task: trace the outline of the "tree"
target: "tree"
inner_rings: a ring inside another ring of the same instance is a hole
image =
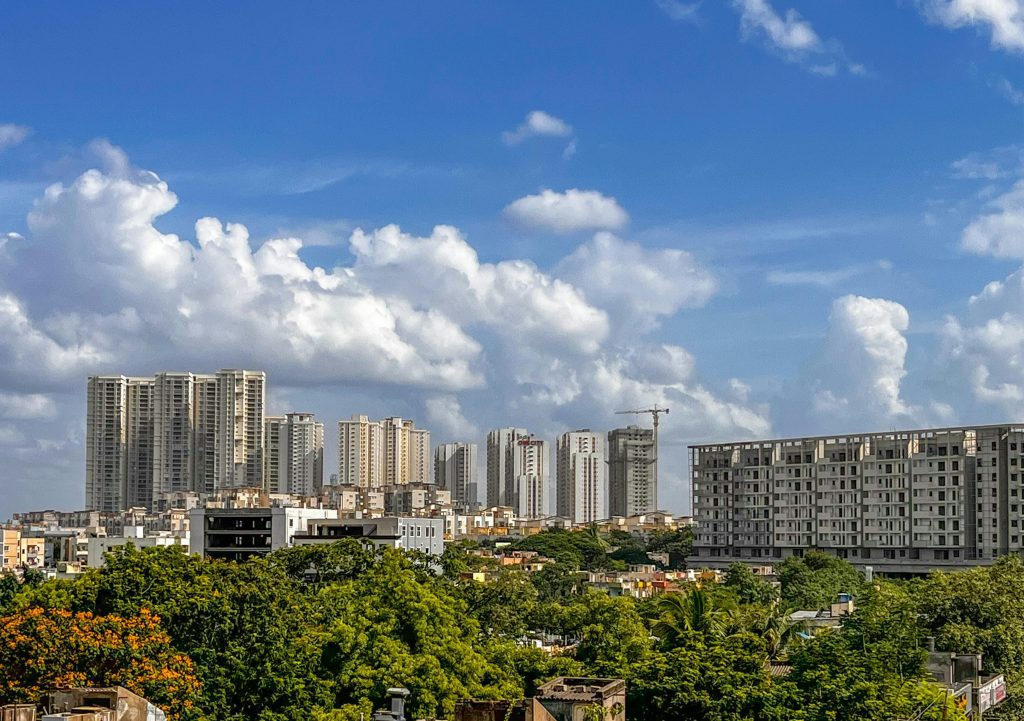
[[[653,633],[668,647],[676,646],[689,632],[712,637],[720,636],[724,634],[728,617],[726,611],[716,605],[711,593],[704,589],[692,588],[680,593],[670,593],[660,596],[657,605],[660,614],[652,629]]]
[[[811,550],[802,557],[790,557],[775,568],[781,584],[781,597],[788,606],[799,609],[816,610],[828,607],[840,593],[856,594],[863,582],[861,574],[848,562],[823,552]]]
[[[499,574],[495,580],[485,582],[469,581],[460,584],[461,597],[465,601],[469,614],[476,619],[486,634],[510,638],[521,638],[529,631],[528,624],[534,613],[538,598],[538,592],[525,573],[518,570],[507,570]]]
[[[720,639],[690,634],[685,645],[653,654],[635,668],[629,681],[627,706],[631,721],[788,721],[801,718],[798,704],[791,700],[788,686],[775,687],[765,665],[763,651],[755,638],[745,633]]]
[[[585,530],[577,531],[569,531],[562,529],[551,529],[516,541],[512,546],[513,550],[534,551],[545,557],[550,558],[562,564],[583,570],[597,570],[607,566],[606,544],[597,533]]]
[[[649,653],[652,645],[649,632],[637,613],[633,599],[626,597],[612,597],[602,593],[590,591],[564,605],[552,604],[545,607],[545,613],[554,632],[577,641],[573,656],[583,664],[591,675],[610,677],[627,677],[631,668]]]
[[[747,564],[740,562],[734,562],[728,567],[724,581],[725,586],[734,590],[740,603],[745,604],[756,604],[769,605],[773,603],[778,596],[775,588],[763,579],[753,573]]]
[[[127,618],[117,615],[96,616],[90,613],[36,607],[0,619],[0,693],[0,702],[41,702],[46,689],[64,686],[99,686],[120,685],[146,698],[166,711],[171,718],[201,719],[198,705],[201,687],[192,659],[173,648],[158,616],[144,609],[134,616]]]
[[[645,550],[650,553],[656,552],[669,554],[669,569],[685,569],[686,558],[692,554],[693,532],[688,526],[672,531],[654,531],[650,534],[647,545]]]

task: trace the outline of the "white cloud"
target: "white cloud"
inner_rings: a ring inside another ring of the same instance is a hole
[[[425,399],[424,404],[426,416],[426,425],[432,432],[432,443],[435,444],[469,438],[476,438],[481,435],[479,428],[464,415],[461,405],[457,397],[451,394],[429,396]]]
[[[682,2],[679,0],[655,0],[656,5],[672,20],[694,23],[699,23],[699,18],[698,12],[700,8],[700,2]]]
[[[781,16],[767,0],[732,0],[732,5],[740,14],[741,35],[745,39],[758,39],[789,62],[800,64],[811,72],[822,76],[836,76],[841,69],[853,75],[863,75],[866,71],[862,64],[851,62],[846,56],[841,43],[833,39],[823,40],[814,29],[795,9],[789,9]]]
[[[7,393],[0,392],[0,418],[11,419],[42,419],[54,417],[57,408],[52,398],[42,394],[29,394]]]
[[[0,124],[0,152],[23,142],[31,133],[31,129],[25,126],[10,124]]]
[[[597,191],[571,188],[561,193],[545,188],[539,194],[522,197],[508,205],[504,210],[505,217],[515,223],[526,227],[547,229],[559,233],[569,233],[582,230],[618,229],[626,225],[630,217],[613,197],[605,196]]]
[[[770,285],[786,286],[791,285],[807,285],[825,288],[832,288],[846,281],[866,273],[879,270],[888,271],[893,267],[890,261],[880,260],[871,265],[856,265],[830,270],[772,270],[765,275],[766,282]]]
[[[977,218],[966,227],[962,235],[962,247],[970,252],[1002,258],[1024,259],[1024,179],[1016,183],[1010,190],[995,199],[990,204],[994,211]]]
[[[192,239],[164,232],[156,227],[178,202],[166,181],[133,167],[123,151],[101,142],[90,151],[100,168],[48,188],[30,211],[27,236],[5,244],[0,279],[0,412],[28,425],[22,437],[8,437],[11,485],[21,502],[68,506],[81,496],[82,384],[89,373],[148,373],[165,368],[257,367],[267,370],[272,386],[289,392],[273,396],[318,406],[326,422],[377,403],[382,414],[396,407],[454,437],[471,438],[482,429],[515,421],[547,435],[583,424],[606,427],[619,421],[612,411],[654,401],[672,403],[679,413],[666,428],[666,439],[681,446],[685,440],[756,435],[768,431],[767,410],[748,401],[735,384],[718,391],[700,380],[695,359],[682,347],[643,339],[643,325],[705,302],[716,286],[712,274],[683,250],[645,248],[602,233],[548,271],[523,258],[484,263],[459,229],[442,225],[419,237],[392,225],[350,234],[351,265],[322,269],[302,259],[306,241],[298,231],[254,245],[246,226],[210,217],[197,219]],[[555,194],[572,204],[583,194],[585,211],[567,222],[585,227],[624,224],[627,217],[614,200],[586,190]],[[30,495],[30,487],[49,478],[53,492],[45,499]]]
[[[558,265],[557,273],[585,292],[587,299],[606,309],[617,320],[616,327],[631,335],[647,332],[656,327],[660,319],[673,315],[683,308],[693,308],[703,306],[717,289],[717,283],[712,273],[704,267],[688,252],[676,249],[648,249],[636,243],[624,241],[607,232],[599,232],[592,240],[581,245]]]
[[[951,165],[953,177],[963,179],[992,181],[1008,177],[1019,172],[1024,166],[1024,149],[1018,145],[1009,145],[982,152],[973,152],[955,161]]]
[[[1024,398],[1024,268],[1020,268],[1003,280],[989,283],[979,294],[972,297],[962,317],[948,317],[942,332],[945,356],[956,374],[967,379],[974,399],[986,406],[1000,409],[1011,419],[1018,418]]]
[[[510,146],[515,146],[531,138],[544,136],[565,138],[572,137],[574,133],[573,127],[563,120],[540,110],[534,110],[529,113],[521,124],[514,131],[507,131],[502,134],[503,141]]]
[[[813,411],[820,417],[828,417],[832,423],[841,421],[848,426],[855,424],[867,427],[881,427],[910,421],[918,411],[906,403],[901,394],[901,384],[906,374],[905,365],[908,343],[905,335],[909,327],[909,313],[901,304],[885,299],[846,295],[834,301],[829,320],[829,328],[822,356],[815,369],[811,390]]]
[[[1005,77],[999,77],[992,82],[992,86],[1007,100],[1012,104],[1016,106],[1024,106],[1024,90],[1019,89]]]
[[[988,30],[991,34],[991,43],[993,47],[1019,52],[1024,51],[1024,4],[1019,0],[921,0],[920,6],[926,18],[931,21],[951,29],[974,26]]]

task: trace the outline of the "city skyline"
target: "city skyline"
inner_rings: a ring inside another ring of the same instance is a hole
[[[860,4],[770,0],[700,3],[653,1],[581,8],[578,3],[433,7],[317,5],[302,19],[235,7],[211,16],[205,6],[63,9],[40,23],[32,6],[12,7],[0,123],[0,327],[0,449],[6,460],[0,516],[27,505],[80,506],[85,439],[81,378],[117,369],[136,376],[154,368],[262,367],[276,379],[268,409],[300,409],[332,421],[353,412],[418,419],[440,441],[476,438],[511,421],[550,441],[568,429],[611,425],[614,412],[656,402],[674,408],[662,424],[659,506],[687,510],[686,446],[709,441],[1005,420],[1024,399],[1024,259],[1020,239],[1022,156],[1020,133],[1022,14],[964,13],[963,5],[934,0]],[[267,53],[216,53],[224,36],[241,36]]]

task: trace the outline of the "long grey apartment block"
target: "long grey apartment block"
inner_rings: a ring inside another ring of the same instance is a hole
[[[764,440],[690,446],[690,459],[696,528],[692,565],[719,567],[735,560],[768,564],[817,548],[876,571],[917,573],[939,568],[986,564],[1003,555],[1024,553],[1022,510],[1024,500],[1024,423],[1016,423]]]

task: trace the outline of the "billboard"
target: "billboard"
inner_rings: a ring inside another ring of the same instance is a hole
[[[1005,679],[1001,674],[990,679],[978,687],[978,708],[982,712],[997,705],[1006,699],[1006,690]]]

